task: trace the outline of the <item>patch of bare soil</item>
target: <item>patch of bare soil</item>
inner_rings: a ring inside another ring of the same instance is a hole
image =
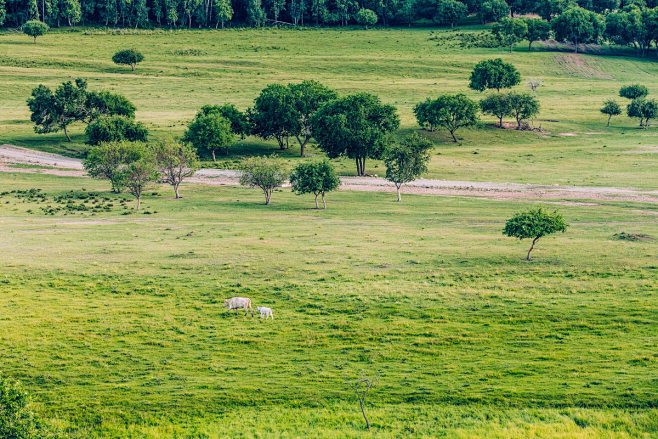
[[[550,132],[542,129],[541,124],[537,127],[531,126],[526,123],[522,123],[519,129],[518,124],[511,122],[503,122],[502,127],[498,124],[488,124],[488,126],[501,129],[538,132],[544,134],[550,134]]]
[[[582,55],[576,54],[566,54],[564,55],[556,55],[553,57],[556,63],[567,73],[574,76],[578,76],[588,78],[608,79],[613,80],[614,78],[610,75],[600,70],[599,67],[594,64],[594,61],[587,61]]]

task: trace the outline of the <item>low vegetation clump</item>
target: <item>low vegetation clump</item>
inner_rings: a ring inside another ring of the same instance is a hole
[[[626,241],[634,241],[649,240],[653,240],[654,238],[648,235],[642,234],[637,234],[624,232],[620,232],[613,235],[613,239],[617,240]]]
[[[40,212],[45,215],[56,215],[60,214],[64,215],[89,214],[94,215],[103,213],[118,212],[125,213],[129,211],[127,204],[128,198],[123,196],[111,196],[99,192],[91,191],[69,191],[64,193],[49,195],[45,193],[40,189],[33,188],[28,190],[19,190],[7,191],[0,193],[0,199],[4,199],[4,204],[10,204],[11,197],[23,204],[27,204],[25,213],[34,215]]]

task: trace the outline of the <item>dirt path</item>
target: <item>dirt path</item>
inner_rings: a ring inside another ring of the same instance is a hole
[[[476,197],[499,200],[571,200],[554,202],[560,204],[583,205],[592,205],[599,201],[630,201],[654,203],[658,204],[658,190],[643,190],[628,188],[606,187],[550,186],[525,184],[436,180],[420,179],[403,186],[403,193],[411,194]],[[9,145],[0,145],[0,172],[32,172],[57,175],[74,176],[85,176],[80,160]],[[341,177],[341,190],[384,192],[395,192],[393,184],[382,178],[368,177]],[[216,186],[238,185],[240,172],[232,170],[202,169],[186,182],[205,184]],[[48,167],[46,168],[12,168],[10,164],[23,164]]]

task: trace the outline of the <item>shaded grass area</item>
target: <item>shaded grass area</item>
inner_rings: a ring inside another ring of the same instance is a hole
[[[65,142],[62,134],[35,135],[24,100],[39,82],[52,86],[81,75],[89,80],[89,89],[106,89],[123,93],[138,105],[137,118],[146,122],[155,138],[170,133],[180,135],[197,110],[204,104],[233,103],[245,110],[267,83],[317,79],[344,94],[359,91],[372,92],[399,109],[403,127],[400,136],[418,128],[412,112],[414,104],[446,92],[463,92],[478,100],[482,95],[467,88],[469,73],[477,61],[498,56],[516,65],[524,78],[537,76],[546,82],[537,92],[543,109],[535,124],[550,133],[520,132],[493,128],[494,118],[485,117],[478,127],[460,131],[461,145],[454,145],[445,131],[428,135],[437,143],[427,177],[463,180],[655,188],[654,171],[658,162],[655,151],[655,129],[641,130],[626,116],[615,117],[610,128],[605,127],[605,117],[598,112],[604,100],[616,96],[621,85],[637,82],[647,84],[652,94],[658,93],[658,63],[650,59],[571,54],[559,52],[518,50],[511,55],[504,49],[458,49],[441,46],[431,39],[432,34],[451,33],[434,29],[387,29],[371,30],[315,29],[295,30],[273,29],[229,29],[222,31],[173,31],[131,35],[84,34],[80,32],[51,32],[33,45],[20,34],[0,34],[1,84],[3,111],[0,115],[0,138],[4,142],[79,157],[87,150],[82,124],[72,128],[74,143]],[[274,143],[249,138],[236,144],[223,167],[235,167],[235,161],[247,155],[279,153]],[[134,73],[111,62],[112,53],[124,47],[137,47],[147,57]],[[335,162],[341,174],[354,174],[354,164],[347,159]],[[383,163],[369,160],[367,173],[384,175]],[[292,164],[298,161],[298,145],[282,153]],[[322,154],[312,147],[311,154]],[[481,26],[466,29],[480,31]],[[526,90],[522,83],[517,89]]]
[[[363,434],[360,413],[344,379],[362,372],[380,376],[369,402],[377,437],[419,436],[424,437],[650,437],[658,431],[656,407],[657,322],[655,290],[658,284],[657,241],[616,241],[612,235],[621,232],[658,236],[658,225],[645,204],[627,202],[560,208],[571,226],[566,234],[539,240],[534,263],[522,261],[528,244],[501,236],[503,221],[526,203],[407,195],[403,203],[394,203],[394,194],[345,192],[331,193],[326,211],[312,210],[313,200],[282,190],[274,193],[271,207],[262,205],[262,194],[255,190],[185,185],[181,200],[173,200],[170,188],[160,187],[145,197],[144,206],[152,215],[80,212],[73,216],[27,214],[30,204],[4,197],[0,222],[0,250],[5,257],[0,273],[0,350],[4,372],[25,382],[46,414],[78,437],[300,437],[353,437]],[[0,174],[2,186],[18,189],[41,188],[49,197],[107,189],[102,181],[28,174]],[[275,321],[225,314],[223,299],[237,295],[249,296],[255,304],[274,308]]]

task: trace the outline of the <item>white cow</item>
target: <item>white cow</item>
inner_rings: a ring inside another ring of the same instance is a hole
[[[254,312],[251,304],[251,300],[248,298],[238,297],[234,297],[230,299],[226,299],[223,306],[228,308],[229,313],[232,309],[236,309],[236,315],[238,315],[238,309],[245,309],[245,317],[250,310],[253,318]]]
[[[265,319],[269,318],[270,316],[273,321],[273,313],[271,308],[267,307],[257,307],[257,311],[260,312],[260,316],[262,319],[265,315]]]

